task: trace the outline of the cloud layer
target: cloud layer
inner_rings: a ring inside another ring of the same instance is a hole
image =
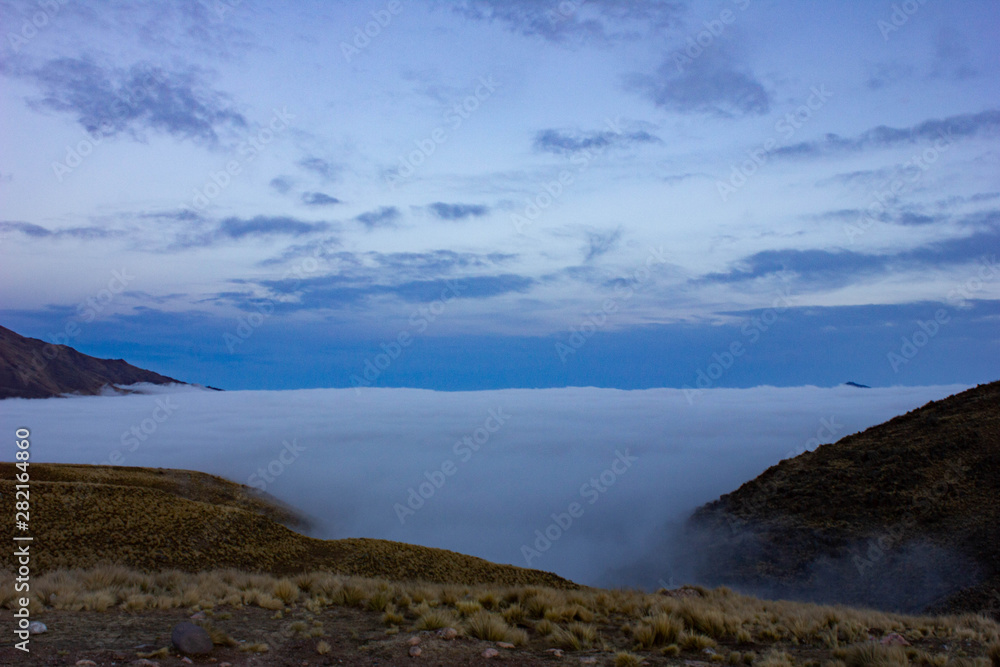
[[[733,489],[783,458],[817,446],[824,423],[834,423],[837,439],[965,387],[901,387],[872,390],[762,387],[743,390],[710,390],[692,407],[679,390],[620,391],[589,388],[446,393],[416,390],[308,390],[277,392],[209,392],[193,389],[139,396],[0,401],[0,426],[6,431],[28,424],[33,432],[33,457],[39,461],[102,463],[113,455],[125,465],[198,469],[259,487],[308,513],[317,523],[317,537],[377,537],[451,549],[501,562],[546,569],[586,584],[654,587],[671,576],[671,565],[660,550],[663,535],[695,507]],[[549,527],[578,502],[584,513],[563,530]],[[152,420],[159,400],[172,407],[165,422]],[[549,532],[548,544],[536,534]]]

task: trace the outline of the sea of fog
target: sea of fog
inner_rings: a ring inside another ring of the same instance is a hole
[[[946,386],[861,389],[847,386],[708,390],[692,398],[675,389],[632,391],[590,388],[480,391],[451,393],[406,389],[339,389],[217,392],[177,385],[134,395],[0,401],[0,426],[12,439],[16,427],[30,427],[33,462],[107,463],[199,470],[257,487],[302,510],[313,520],[313,535],[326,538],[373,537],[444,548],[493,560],[550,571],[587,585],[652,587],[677,584],[668,555],[671,531],[696,507],[736,488],[779,460],[853,433],[967,387]]]

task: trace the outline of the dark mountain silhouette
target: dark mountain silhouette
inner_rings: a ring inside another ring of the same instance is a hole
[[[83,354],[68,346],[51,344],[39,339],[25,337],[0,326],[0,399],[17,397],[28,398],[45,398],[70,393],[92,395],[100,393],[107,386],[114,387],[139,383],[168,384],[181,382],[172,378],[133,366],[121,359],[111,360],[98,358]]]
[[[687,566],[700,582],[726,585],[771,597],[802,598],[907,611],[976,611],[1000,617],[1000,382],[994,382],[936,401],[877,426],[779,463],[733,492],[696,510],[685,526],[693,554]]]

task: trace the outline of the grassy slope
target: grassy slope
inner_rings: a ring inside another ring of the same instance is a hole
[[[693,535],[699,535],[705,549],[702,570],[708,580],[754,585],[781,592],[802,584],[818,587],[816,559],[839,559],[844,580],[836,585],[856,588],[853,602],[878,603],[864,595],[915,584],[891,579],[940,558],[947,575],[977,579],[978,583],[947,599],[937,599],[937,608],[987,610],[1000,578],[1000,384],[996,381],[936,402],[772,467],[755,479],[697,511],[689,524]]]
[[[31,464],[31,534],[34,538],[32,568],[36,574],[61,568],[84,568],[108,562],[149,571],[171,568],[191,572],[213,568],[229,568],[283,574],[320,570],[351,575],[457,583],[531,584],[574,588],[574,584],[548,573],[503,565],[448,551],[373,539],[319,540],[304,536],[280,524],[296,525],[297,519],[288,509],[269,502],[246,487],[203,473],[176,470],[53,464]],[[0,491],[7,516],[13,516],[15,465],[0,462]],[[4,550],[0,567],[14,571],[12,550]]]

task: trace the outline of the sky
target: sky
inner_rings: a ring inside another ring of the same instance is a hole
[[[0,324],[23,334],[222,389],[405,387],[448,390],[591,386],[625,389],[786,386],[975,384],[1000,378],[999,43],[1000,5],[988,0],[948,3],[931,0],[805,3],[754,0],[652,2],[499,0],[334,2],[7,0],[0,3]]]
[[[959,391],[963,386],[900,387],[861,389],[847,386],[728,389],[709,389],[692,405],[679,389],[623,390],[594,388],[515,389],[462,392],[385,388],[218,392],[174,385],[152,388],[149,394],[0,401],[0,429],[8,433],[25,426],[31,429],[31,461],[179,468],[217,474],[275,496],[310,517],[313,535],[322,538],[372,537],[453,550],[499,562],[553,572],[582,584],[613,587],[672,588],[696,581],[686,565],[696,553],[691,540],[674,537],[693,508],[734,490],[774,464]],[[878,565],[860,575],[850,563],[845,576],[853,589],[861,579],[888,576]],[[866,542],[850,554],[867,552]]]

